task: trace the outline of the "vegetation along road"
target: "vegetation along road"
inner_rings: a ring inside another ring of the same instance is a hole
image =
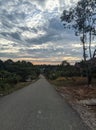
[[[77,113],[72,109],[70,105],[65,102],[67,101],[62,100],[61,95],[60,97],[54,89],[53,86],[49,84],[43,76],[40,76],[40,78],[38,81],[33,84],[29,85],[29,87],[24,88],[15,92],[0,99],[0,130],[89,130],[82,121]]]

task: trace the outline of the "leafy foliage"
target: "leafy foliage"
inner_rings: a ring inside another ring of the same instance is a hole
[[[83,51],[83,55],[84,61],[86,65],[86,71],[88,79],[88,85],[91,84],[92,78],[92,70],[93,66],[91,65],[93,65],[91,61],[93,61],[90,59],[94,58],[94,53],[92,55],[92,46],[91,46],[93,38],[92,39],[93,35],[95,38],[96,34],[96,0],[80,0],[74,8],[70,8],[69,10],[64,10],[61,17],[61,21],[63,22],[64,28],[74,29],[75,33],[76,36],[80,36],[80,39],[82,43]],[[91,63],[87,62],[86,63],[87,59],[87,57],[90,62]],[[94,49],[95,50],[94,52],[96,51],[96,49]]]
[[[80,76],[80,69],[77,67],[73,65],[71,65],[66,61],[62,61],[61,65],[49,66],[45,66],[44,69],[44,73],[47,78],[53,80],[58,78],[59,77],[69,77]]]
[[[0,91],[3,90],[1,91],[5,91],[5,90],[10,88],[14,86],[14,84],[19,83],[17,82],[22,82],[22,81],[24,82],[28,80],[32,80],[37,78],[39,76],[40,72],[38,68],[31,63],[30,62],[22,61],[13,62],[13,61],[9,59],[10,60],[4,61],[0,60]]]
[[[71,8],[68,10],[64,10],[61,17],[61,21],[63,22],[64,28],[74,29],[75,33],[76,36],[80,36],[80,39],[83,44],[83,52],[84,50],[83,55],[85,61],[87,57],[88,56],[85,51],[86,51],[86,44],[85,44],[89,39],[89,54],[91,59],[92,54],[91,49],[92,35],[95,36],[96,34],[96,0],[81,0],[77,3],[76,7],[72,8]]]

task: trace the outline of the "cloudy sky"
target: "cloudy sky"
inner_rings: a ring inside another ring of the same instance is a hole
[[[63,26],[60,20],[60,16],[64,8],[69,8],[71,5],[76,4],[77,0],[0,0],[0,59],[4,60],[9,59],[9,58],[15,60],[13,61],[20,60],[26,60],[31,62],[34,64],[57,64],[62,62],[60,61],[66,60],[72,63],[74,62],[82,59],[82,47],[80,43],[79,38],[75,36],[73,31],[68,30],[64,30]]]

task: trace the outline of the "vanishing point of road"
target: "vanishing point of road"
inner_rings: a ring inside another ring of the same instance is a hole
[[[74,111],[69,104],[67,104],[55,90],[51,84],[47,82],[47,80],[42,76],[40,76],[40,79],[36,82],[26,87],[11,94],[4,97],[0,98],[0,130],[89,130],[89,129],[83,122],[77,113],[77,112]]]

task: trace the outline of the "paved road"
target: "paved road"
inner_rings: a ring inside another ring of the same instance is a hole
[[[43,76],[41,76],[39,80],[33,84],[28,87],[22,89],[11,94],[0,99],[0,130],[89,130],[83,123],[78,114],[59,96],[52,86],[47,82]]]

